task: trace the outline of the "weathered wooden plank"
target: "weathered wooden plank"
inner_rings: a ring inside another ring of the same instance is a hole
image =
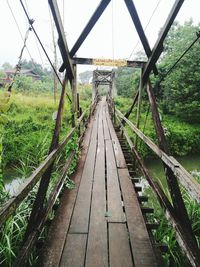
[[[71,56],[70,56],[66,39],[64,31],[64,29],[61,18],[57,2],[56,0],[48,0],[55,23],[57,29],[58,35],[59,36],[58,43],[63,61],[63,64],[61,69],[59,70],[63,72],[65,68],[66,69],[70,82],[72,82],[72,79],[75,77],[73,68],[71,60]]]
[[[86,58],[82,58],[74,57],[72,60],[73,64],[77,64],[92,65],[98,64],[99,65],[106,66],[104,65],[109,66],[109,65],[113,67],[114,65],[117,66],[123,65],[127,67],[139,68],[143,68],[144,67],[146,62],[144,61],[132,61],[120,60],[106,59]]]
[[[107,103],[104,102],[103,111],[103,120],[104,134],[104,139],[106,140],[110,140],[111,138],[107,123],[106,117],[107,107]]]
[[[118,176],[116,163],[113,148],[112,141],[110,140],[106,140],[106,157],[107,177],[107,193],[108,213],[108,221],[111,222],[125,222],[126,220],[124,212],[123,212],[121,195]]]
[[[118,169],[120,183],[124,202],[128,228],[129,232],[131,245],[134,261],[134,266],[137,267],[149,266],[150,267],[157,266],[156,259],[148,233],[146,228],[144,219],[137,198],[136,194],[133,188],[132,183],[130,179],[129,174],[127,169]]]
[[[99,106],[98,105],[97,110],[97,111],[95,115],[93,127],[91,137],[91,139],[85,163],[81,180],[74,210],[70,227],[70,233],[88,233],[89,216],[90,208],[91,197],[94,169],[96,153],[97,145],[97,127],[99,110]]]
[[[62,267],[82,267],[84,266],[85,254],[86,248],[87,234],[69,234],[67,237],[65,247],[63,251],[61,261],[59,266]]]
[[[112,123],[109,115],[108,108],[107,106],[106,111],[106,117],[110,134],[113,144],[114,151],[116,160],[117,167],[120,168],[125,168],[127,167],[126,164],[122,151],[120,147],[120,144],[117,136]]]
[[[72,214],[81,177],[85,160],[88,150],[92,128],[92,122],[88,125],[82,145],[81,157],[78,164],[76,172],[72,175],[71,179],[75,182],[76,187],[71,190],[66,189],[64,192],[62,197],[60,201],[60,205],[58,211],[56,212],[56,216],[51,225],[49,232],[47,241],[45,245],[39,261],[39,266],[43,266],[54,267],[59,266],[59,264],[66,237],[69,227]]]
[[[101,103],[101,108],[99,117],[98,128],[98,145],[97,152],[95,169],[94,174],[94,181],[92,195],[91,212],[89,230],[87,249],[85,266],[89,267],[98,266],[108,266],[108,257],[107,234],[107,224],[105,216],[106,212],[106,201],[105,178],[105,149],[103,133],[102,113],[103,109],[103,105]]]
[[[109,253],[110,267],[129,267],[133,266],[133,261],[131,253],[128,234],[126,224],[116,223],[109,223]]]

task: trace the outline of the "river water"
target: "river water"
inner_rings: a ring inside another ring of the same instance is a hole
[[[159,159],[154,159],[150,160],[147,160],[145,163],[150,172],[150,173],[155,180],[160,181],[160,182],[164,187],[168,185],[167,184],[163,168],[162,161]],[[192,174],[199,174],[200,176],[200,155],[189,155],[191,156],[175,157],[177,161],[181,163],[181,164],[186,170]]]
[[[167,186],[166,179],[164,174],[163,167],[161,160],[157,159],[150,159],[152,160],[147,160],[145,163],[149,170],[153,178],[154,178],[161,183],[164,187]],[[176,159],[183,165],[185,169],[191,173],[198,173],[200,176],[200,155],[193,155],[191,156],[177,157]],[[6,190],[10,192],[10,195],[14,195],[16,191],[22,182],[22,179],[19,178],[17,173],[16,171],[12,169],[8,169],[5,173],[5,184]],[[143,182],[144,188],[146,184],[144,179]]]
[[[19,177],[18,173],[14,170],[14,169],[11,168],[7,169],[4,173],[4,180],[6,192],[7,191],[9,192],[11,196],[15,194],[18,188],[23,181],[23,179]]]

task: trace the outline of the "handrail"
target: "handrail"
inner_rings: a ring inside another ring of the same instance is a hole
[[[71,130],[61,143],[60,143],[58,147],[51,152],[46,158],[39,166],[25,181],[19,188],[17,193],[5,203],[3,205],[1,209],[0,210],[0,227],[6,220],[6,219],[12,215],[20,204],[25,198],[28,194],[33,188],[39,180],[40,179],[42,175],[53,162],[58,155],[62,150],[67,143],[78,128],[83,120],[89,109],[83,112],[83,113],[77,121],[78,122],[75,127],[71,129]],[[96,103],[92,104],[95,105]]]
[[[199,266],[196,264],[199,260],[199,251],[197,245],[193,239],[191,238],[190,234],[185,228],[184,224],[177,216],[172,205],[160,186],[157,181],[154,180],[141,158],[137,151],[126,130],[123,125],[122,121],[120,119],[121,117],[117,114],[116,113],[116,117],[122,130],[123,130],[123,135],[124,135],[133,155],[136,159],[138,163],[138,165],[143,174],[146,178],[157,198],[161,206],[164,210],[166,218],[172,226],[176,234],[178,243],[180,245],[192,264],[192,266]]]
[[[157,146],[150,138],[145,135],[131,122],[116,108],[115,111],[117,112],[121,119],[123,119],[132,130],[136,133],[139,138],[143,140],[148,147],[151,148],[156,155],[171,169],[180,182],[185,188],[188,192],[192,198],[196,199],[196,200],[200,205],[200,185],[187,170],[185,170],[183,166],[173,157],[168,155]]]
[[[75,155],[76,155],[77,151],[76,149],[73,149],[67,159],[63,167],[62,172],[56,183],[52,189],[50,195],[49,195],[47,204],[44,209],[42,217],[37,221],[32,230],[25,239],[25,241],[22,247],[14,264],[14,267],[19,267],[23,266],[26,259],[31,250],[38,238],[40,232],[44,225],[44,224],[48,217],[48,215],[52,208],[63,186],[66,174],[70,165],[73,160]],[[77,125],[75,126],[64,140],[59,147],[61,151],[64,146],[68,141],[75,131],[77,129],[79,133],[79,137],[78,142],[79,148],[81,142],[84,135],[84,130],[82,134],[80,134],[80,123],[83,121],[84,126],[87,127],[88,120],[89,120],[97,103],[96,99],[85,112],[79,117]],[[90,110],[90,112],[86,121],[84,121],[84,118],[88,110]]]

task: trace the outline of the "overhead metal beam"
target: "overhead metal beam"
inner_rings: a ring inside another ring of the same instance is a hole
[[[72,60],[72,63],[75,64],[92,65],[109,66],[128,67],[139,68],[143,68],[147,62],[141,61],[134,61],[120,60],[106,59],[102,59],[84,58],[78,58],[74,57]]]
[[[56,0],[48,0],[51,10],[55,23],[58,32],[59,40],[58,38],[58,43],[62,57],[63,61],[63,64],[61,68],[60,69],[61,72],[65,70],[63,69],[66,69],[68,75],[67,75],[71,83],[74,77],[74,73],[70,55],[67,43],[65,36],[64,30],[57,2]]]
[[[89,21],[83,30],[76,42],[72,48],[70,52],[71,57],[73,57],[80,47],[92,29],[104,11],[110,2],[112,0],[101,0],[100,4],[99,5],[91,17]]]
[[[146,84],[148,80],[148,78],[154,66],[163,50],[163,43],[176,17],[184,1],[185,0],[176,0],[164,25],[161,32],[153,49],[152,55],[150,57],[144,69],[143,78],[143,84]]]
[[[133,22],[137,31],[141,41],[146,54],[149,59],[152,53],[149,43],[145,34],[139,17],[135,6],[133,1],[131,0],[124,0],[129,12]],[[157,76],[158,72],[156,66],[154,66],[153,71],[154,69],[154,74],[156,74]]]

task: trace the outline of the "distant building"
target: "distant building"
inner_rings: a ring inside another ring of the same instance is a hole
[[[0,78],[0,87],[5,87],[6,85],[11,83],[15,73],[15,70],[4,70],[6,71],[2,71],[5,73],[6,77],[4,78]],[[32,81],[40,80],[40,76],[36,74],[33,70],[29,69],[21,69],[20,71],[20,75],[27,76],[25,77],[30,77],[34,80]]]

